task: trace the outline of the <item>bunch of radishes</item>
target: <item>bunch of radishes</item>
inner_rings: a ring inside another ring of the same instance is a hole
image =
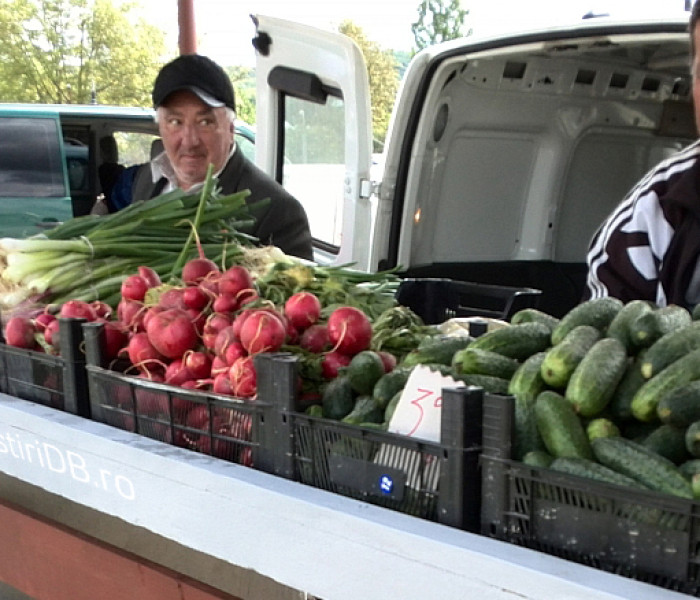
[[[112,308],[106,303],[99,301],[88,302],[80,300],[71,300],[58,307],[46,307],[41,311],[31,315],[27,314],[19,314],[11,316],[5,325],[3,333],[6,344],[12,346],[39,352],[44,352],[56,355],[61,354],[59,318],[77,318],[95,322],[101,322],[105,324],[105,336],[108,346],[115,352],[125,344],[127,339],[127,333],[120,325],[112,320]]]

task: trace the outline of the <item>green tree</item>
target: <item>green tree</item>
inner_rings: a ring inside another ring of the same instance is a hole
[[[375,42],[368,40],[361,28],[348,19],[339,25],[339,31],[354,40],[362,51],[367,66],[370,90],[372,117],[372,130],[375,143],[375,151],[380,151],[387,133],[389,121],[399,84],[398,64],[392,51],[383,49]]]
[[[463,33],[462,29],[469,10],[463,10],[460,5],[460,0],[421,0],[417,8],[418,18],[411,27],[417,50],[420,50],[431,45],[460,37],[464,35],[469,35],[471,31]]]
[[[21,102],[88,103],[94,100],[102,104],[151,105],[150,92],[158,70],[165,60],[165,33],[141,20],[130,19],[131,6],[125,5],[116,6],[111,0],[2,0],[0,9],[0,100]]]
[[[235,92],[237,117],[243,121],[253,125],[256,121],[256,82],[254,69],[242,66],[226,67],[227,73],[232,82]]]

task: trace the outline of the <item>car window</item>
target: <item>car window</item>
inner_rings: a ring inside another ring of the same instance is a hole
[[[248,125],[236,124],[235,139],[236,143],[243,153],[245,157],[254,162],[255,160],[255,133]]]
[[[53,119],[21,117],[0,117],[0,197],[64,197],[66,194],[60,148],[57,122]]]

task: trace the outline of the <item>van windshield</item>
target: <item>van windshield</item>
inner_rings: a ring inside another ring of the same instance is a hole
[[[63,197],[67,195],[63,173],[63,166],[59,144],[60,136],[57,131],[57,123],[54,119],[14,117],[0,117],[0,197]]]

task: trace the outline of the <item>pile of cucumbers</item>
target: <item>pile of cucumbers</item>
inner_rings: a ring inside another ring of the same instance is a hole
[[[584,301],[559,319],[530,307],[513,315],[508,328],[488,333],[474,341],[464,353],[479,348],[519,362],[509,379],[507,393],[514,398],[514,438],[513,459],[603,481],[658,491],[686,498],[700,498],[700,308],[693,311],[674,305],[660,307],[645,301],[635,300],[625,303],[615,298],[607,297]]]

